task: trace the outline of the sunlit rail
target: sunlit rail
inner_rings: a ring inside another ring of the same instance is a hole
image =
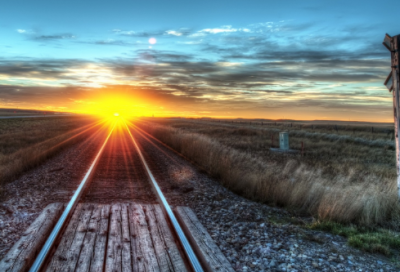
[[[166,199],[161,190],[150,169],[148,166],[146,161],[139,147],[125,122],[126,128],[134,144],[144,166],[151,181],[151,183],[158,199],[163,209],[170,220],[175,231],[181,243],[193,269],[197,272],[203,271],[203,269],[199,262],[197,257],[189,243],[182,229],[175,216]]]
[[[89,169],[68,204],[61,216],[56,225],[52,231],[30,269],[29,272],[36,272],[40,271],[55,242],[63,228],[67,222],[68,217],[72,214],[80,198],[92,175],[102,153],[115,127],[115,123],[105,141],[96,156]]]

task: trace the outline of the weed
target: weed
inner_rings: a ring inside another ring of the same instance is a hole
[[[375,253],[380,253],[388,256],[400,250],[400,234],[388,230],[382,229],[369,229],[364,227],[359,227],[352,225],[346,225],[334,222],[328,221],[317,221],[310,225],[309,228],[316,230],[328,231],[334,234],[343,236],[348,238],[348,244],[354,247],[368,252]]]
[[[358,233],[358,229],[354,226],[346,226],[342,224],[330,221],[316,221],[309,226],[309,228],[316,230],[320,230],[330,232],[334,234],[339,235],[346,237],[349,237],[354,235]]]

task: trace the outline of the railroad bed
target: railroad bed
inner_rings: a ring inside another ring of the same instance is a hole
[[[178,207],[174,210],[169,206],[142,153],[143,148],[135,142],[134,133],[143,137],[151,144],[151,140],[130,123],[121,120],[112,126],[103,144],[70,201],[66,204],[56,203],[50,204],[25,232],[21,238],[0,262],[0,271],[145,271],[233,271],[231,266],[189,207]]]

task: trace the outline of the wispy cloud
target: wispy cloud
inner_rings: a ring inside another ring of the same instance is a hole
[[[123,40],[105,39],[103,40],[86,41],[82,41],[79,43],[91,44],[98,45],[102,45],[119,46],[135,46],[139,43],[135,42],[131,42]]]
[[[65,34],[60,34],[42,35],[33,35],[29,38],[32,40],[39,41],[52,41],[61,40],[72,39],[76,38],[76,36],[72,34],[68,33],[63,33]]]
[[[184,35],[180,32],[173,30],[170,30],[166,31],[166,34],[176,36],[180,36]]]
[[[251,30],[247,28],[234,28],[230,25],[226,25],[219,28],[209,28],[203,29],[197,32],[198,33],[208,33],[213,34],[224,33],[241,32],[251,32]]]
[[[173,30],[169,30],[165,31],[164,35],[170,35],[178,37],[182,37],[190,35],[192,32],[192,30],[187,28],[179,28],[181,29]]]
[[[115,34],[123,36],[138,37],[149,37],[160,36],[165,34],[165,30],[151,31],[138,31],[128,30],[114,29],[111,31]]]
[[[70,33],[66,33],[48,34],[42,34],[35,31],[22,29],[17,29],[17,32],[24,35],[25,36],[29,39],[35,41],[42,41],[40,42],[47,41],[53,41],[70,39],[74,39],[77,37],[76,36]]]
[[[130,31],[118,29],[113,29],[112,32],[120,35],[132,36],[136,34],[136,32],[134,31]]]

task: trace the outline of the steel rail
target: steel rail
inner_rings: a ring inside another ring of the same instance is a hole
[[[89,169],[82,180],[79,186],[72,197],[58,221],[56,225],[52,231],[30,269],[29,272],[36,272],[40,271],[54,244],[58,236],[66,223],[69,216],[73,211],[77,204],[86,186],[92,175],[93,170],[96,166],[101,155],[115,127],[115,123],[105,141],[96,156]]]
[[[175,216],[166,199],[161,190],[150,169],[148,166],[146,161],[140,149],[127,125],[125,121],[124,122],[127,130],[134,144],[144,166],[151,181],[152,186],[155,191],[161,205],[169,218],[184,249],[185,253],[189,259],[191,265],[195,272],[202,272],[204,271],[197,257],[189,243],[184,233]]]

